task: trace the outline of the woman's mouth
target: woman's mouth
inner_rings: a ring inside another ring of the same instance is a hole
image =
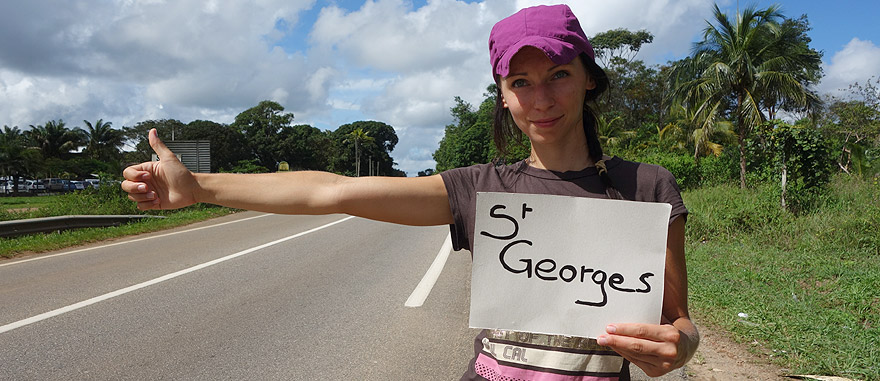
[[[532,120],[532,123],[537,127],[542,128],[546,128],[553,127],[557,121],[561,119],[562,115],[557,117],[549,118],[538,119],[536,120]]]

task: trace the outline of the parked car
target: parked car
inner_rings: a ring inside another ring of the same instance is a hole
[[[19,187],[19,192],[34,193],[45,190],[45,188],[40,181],[27,179],[20,182]]]
[[[90,186],[96,189],[100,187],[100,180],[98,179],[90,178],[84,180],[86,186]]]
[[[84,190],[86,185],[83,181],[72,180],[69,184],[69,189],[72,191],[79,191]]]
[[[63,180],[59,178],[48,178],[41,181],[46,191],[54,192],[63,191],[65,190],[65,185]]]

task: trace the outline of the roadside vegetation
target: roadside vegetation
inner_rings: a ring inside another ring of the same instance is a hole
[[[68,215],[111,215],[144,214],[164,216],[164,219],[152,219],[116,227],[80,229],[10,238],[0,238],[0,257],[10,258],[17,255],[50,251],[118,237],[161,230],[184,225],[235,212],[233,209],[201,204],[174,211],[157,211],[141,212],[137,210],[134,203],[128,200],[124,192],[117,186],[103,186],[99,188],[54,196],[0,198],[0,221]],[[10,207],[19,211],[8,211]]]
[[[697,324],[708,325],[731,333],[734,339],[794,374],[835,375],[854,379],[877,380],[880,376],[880,236],[880,189],[876,178],[868,182],[839,174],[816,202],[815,208],[808,213],[794,214],[779,208],[777,190],[770,185],[743,190],[734,185],[707,187],[685,192],[685,201],[691,212],[688,220],[687,245],[691,309],[697,317]]]

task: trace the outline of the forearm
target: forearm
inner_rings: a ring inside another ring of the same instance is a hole
[[[673,322],[673,324],[680,332],[680,341],[681,345],[678,347],[684,352],[683,354],[681,366],[691,360],[699,345],[700,339],[698,330],[693,322],[687,317],[680,317]]]
[[[336,193],[339,184],[345,177],[330,173],[304,171],[296,172],[257,174],[194,174],[198,185],[194,193],[196,201],[236,208],[283,214],[326,214],[342,212]]]
[[[410,225],[437,225],[453,223],[444,183],[439,175],[414,178],[382,177],[364,177],[352,178],[325,172],[304,171],[281,173],[244,175],[238,174],[195,174],[197,186],[194,197],[197,202],[204,202],[236,208],[284,214],[320,214],[343,213],[381,221]]]

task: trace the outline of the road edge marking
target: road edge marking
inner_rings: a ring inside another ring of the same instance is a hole
[[[220,258],[194,266],[150,280],[114,291],[76,303],[28,318],[4,325],[0,327],[0,334],[25,326],[60,315],[103,301],[134,291],[144,288],[196,271],[278,244],[340,223],[356,217],[350,216],[345,218],[287,237],[273,241]]]
[[[452,250],[451,233],[448,233],[441,248],[438,253],[433,262],[421,280],[407,300],[404,305],[407,307],[421,307],[433,288],[443,269],[450,253]]]
[[[10,263],[0,263],[0,268],[13,265],[51,258],[87,251],[136,242],[179,234],[210,228],[221,226],[234,223],[241,222],[263,217],[269,216],[274,214],[263,214],[259,215],[222,223],[194,228],[152,236],[117,242],[104,245],[78,249],[50,255],[40,256],[32,258],[9,262]]]

